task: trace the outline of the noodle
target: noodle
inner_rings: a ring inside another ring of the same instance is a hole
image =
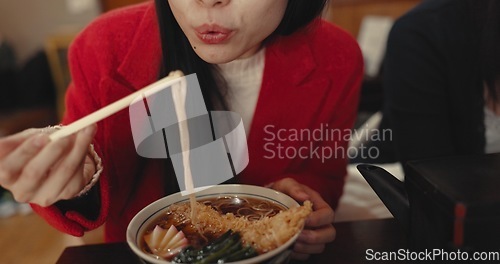
[[[196,199],[194,193],[194,187],[190,165],[190,149],[189,134],[186,109],[185,107],[187,91],[186,80],[182,79],[179,86],[172,86],[171,90],[175,108],[175,110],[179,126],[179,134],[180,138],[183,161],[184,174],[185,186],[186,190],[189,194],[189,198],[192,209],[196,203]],[[196,224],[196,210],[191,210],[191,221]]]

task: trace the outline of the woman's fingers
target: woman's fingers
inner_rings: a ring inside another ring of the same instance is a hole
[[[63,160],[52,170],[51,175],[46,184],[55,195],[53,201],[47,201],[44,206],[50,205],[58,200],[65,199],[70,199],[74,197],[82,190],[92,177],[95,170],[95,164],[89,159],[87,159],[87,151],[96,129],[91,127],[78,133],[74,144],[66,159]]]
[[[58,201],[71,199],[77,196],[80,192],[90,180],[95,172],[95,165],[92,159],[87,156],[85,156],[80,164],[75,169],[73,174],[63,173],[52,173],[43,184],[43,185],[37,193],[37,196],[33,198],[32,202],[44,207],[51,205]]]
[[[308,218],[306,222],[306,226],[313,227],[317,227],[333,223],[334,217],[334,213],[330,206],[328,205],[318,193],[307,186],[299,183],[293,179],[289,178],[285,178],[274,183],[272,186],[273,189],[277,190],[289,195],[297,201],[302,202],[306,200],[310,200],[313,204],[314,211]]]
[[[334,241],[336,235],[336,231],[334,227],[332,225],[328,225],[317,229],[304,229],[299,236],[297,240],[299,242],[301,242],[311,244],[322,244],[329,243],[333,241]]]
[[[315,227],[320,227],[325,225],[332,224],[334,220],[334,213],[332,209],[330,208],[324,208],[316,210],[315,210],[310,214],[306,220],[306,224],[305,222],[306,227],[317,228]]]
[[[293,251],[297,253],[308,254],[318,254],[323,252],[325,248],[325,244],[309,244],[300,242],[296,242],[294,246]]]
[[[20,175],[15,183],[9,188],[18,202],[31,202],[36,197],[38,192],[48,179],[50,174],[53,174],[52,169],[60,163],[67,155],[73,143],[74,139],[69,137],[50,143],[44,148],[34,157],[25,164]]]
[[[75,197],[78,192],[83,188],[84,184],[82,173],[84,164],[83,163],[79,166],[74,174],[70,175],[61,174],[57,175],[52,175],[45,181],[36,194],[30,202],[35,203],[41,206],[46,207],[53,204],[59,200],[68,199]]]
[[[82,164],[84,163],[88,150],[88,148],[92,141],[95,130],[95,126],[91,126],[77,133],[74,141],[69,152],[66,156],[57,166],[52,169],[52,173],[56,175],[73,175],[78,172],[83,178],[83,169]],[[80,179],[83,181],[89,180],[91,179]]]
[[[284,193],[290,196],[296,200],[300,202],[302,202],[309,199],[310,198],[303,187],[304,186],[291,178],[285,178],[276,182],[272,185],[272,188],[276,190]]]
[[[84,166],[88,149],[96,130],[96,126],[91,126],[74,135],[54,141],[50,142],[48,136],[44,134],[37,135],[27,140],[18,147],[10,154],[0,160],[0,184],[10,190],[14,196],[14,198],[20,202],[33,202],[43,206],[47,206],[61,199],[68,199],[76,196],[89,180],[93,176],[84,174]],[[86,167],[95,167],[93,163]]]
[[[39,183],[40,178],[40,174],[46,175],[50,171],[64,158],[66,158],[73,144],[75,139],[69,137],[57,141],[49,143],[46,147],[39,152],[39,154],[26,164],[23,170],[23,176],[19,181],[28,181],[32,183]]]
[[[19,133],[4,137],[0,138],[0,159],[9,154],[15,149],[18,147],[30,137],[31,137],[39,131],[39,129],[28,129]]]
[[[83,162],[80,167],[75,174],[66,185],[60,195],[60,200],[66,200],[71,199],[77,196],[91,180],[96,171],[95,165],[93,161],[94,160],[90,161],[91,159],[87,157],[88,161]]]
[[[289,195],[293,198],[300,202],[307,200],[309,200],[312,202],[314,211],[309,216],[306,221],[306,227],[318,227],[326,225],[333,223],[334,219],[334,213],[330,206],[323,199],[319,193],[306,186],[299,183],[293,179],[289,178],[286,178],[276,182],[272,186],[273,189],[280,191]]]
[[[331,208],[323,199],[318,193],[306,186],[304,186],[308,194],[313,205],[314,212],[310,214],[306,221],[306,227],[318,227],[326,225],[333,223],[334,219],[334,212]]]
[[[292,254],[292,258],[300,260],[307,260],[311,254],[317,254],[323,252],[326,243],[332,242],[335,238],[336,232],[332,224],[334,219],[334,212],[330,206],[323,199],[319,193],[304,185],[299,183],[293,179],[289,178],[285,178],[272,184],[272,188],[287,194],[299,202],[310,200],[313,204],[313,211],[306,220],[306,227],[301,233],[297,240]]]
[[[42,148],[47,144],[49,140],[47,135],[40,134],[30,137],[22,143],[8,154],[3,157],[0,161],[0,185],[1,185],[7,188],[14,184],[18,179],[19,174],[22,172],[26,164],[41,151]]]
[[[294,245],[293,253],[292,258],[300,260],[304,260],[308,259],[310,254],[318,254],[324,251],[325,247],[325,244],[333,241],[335,237],[336,232],[332,225],[314,230],[306,229],[302,231]]]

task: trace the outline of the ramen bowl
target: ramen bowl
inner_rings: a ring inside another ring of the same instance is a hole
[[[189,202],[189,196],[184,196],[180,193],[176,193],[160,199],[152,203],[139,212],[131,221],[128,226],[126,236],[128,244],[134,253],[146,263],[153,263],[162,264],[173,263],[155,256],[143,250],[144,241],[144,236],[158,220],[161,217],[167,213],[171,205]],[[280,192],[267,188],[250,185],[233,184],[231,185],[219,185],[201,188],[195,193],[197,201],[216,199],[223,197],[263,200],[283,208],[287,209],[300,206],[299,204],[292,198]],[[230,263],[246,264],[255,263],[266,263],[271,264],[288,262],[292,247],[300,232],[298,232],[285,242],[285,243],[274,249],[254,257]]]

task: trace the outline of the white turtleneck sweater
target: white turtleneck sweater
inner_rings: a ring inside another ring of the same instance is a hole
[[[228,92],[225,98],[230,111],[238,113],[242,118],[246,133],[248,136],[254,114],[262,82],[265,60],[265,48],[263,48],[251,57],[237,60],[223,64],[218,64],[220,71],[226,82],[228,87]]]

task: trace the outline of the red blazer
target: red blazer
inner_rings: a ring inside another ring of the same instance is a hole
[[[291,177],[319,192],[330,205],[335,208],[343,189],[347,161],[346,152],[348,143],[345,138],[353,125],[356,116],[360,83],[362,79],[363,66],[362,57],[356,41],[344,31],[324,21],[318,20],[305,30],[288,37],[281,37],[267,46],[263,81],[248,139],[250,163],[241,175],[241,182],[248,184],[263,185],[285,177]],[[119,99],[157,80],[161,55],[159,36],[154,5],[149,2],[105,14],[89,25],[76,39],[70,49],[69,60],[73,82],[68,89],[66,97],[67,111],[63,123],[69,123]],[[59,230],[78,237],[106,222],[105,235],[106,241],[124,241],[126,228],[130,220],[138,211],[152,202],[164,196],[162,166],[163,161],[140,159],[136,152],[131,133],[128,111],[124,110],[98,123],[95,141],[96,150],[103,160],[104,170],[100,180],[100,211],[97,216],[90,218],[76,208],[62,208],[56,205],[45,208],[33,205],[34,210]],[[296,137],[302,128],[312,132],[316,129],[315,137]],[[278,150],[281,146],[282,152],[280,158]],[[329,158],[331,149],[333,157]],[[280,136],[273,139],[275,134]]]

